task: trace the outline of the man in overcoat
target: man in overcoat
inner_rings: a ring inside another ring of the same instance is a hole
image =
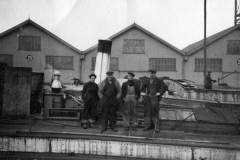
[[[106,79],[101,82],[99,86],[99,91],[100,103],[102,110],[102,124],[101,133],[105,132],[109,126],[110,129],[115,132],[117,131],[114,127],[116,117],[116,113],[120,97],[121,93],[121,90],[120,85],[118,81],[114,76],[113,78],[113,72],[108,70]]]

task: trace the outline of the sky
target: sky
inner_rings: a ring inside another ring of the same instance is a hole
[[[106,39],[112,35],[120,31],[134,22],[148,30],[154,34],[180,49],[184,48],[188,45],[197,41],[203,39],[203,16],[204,7],[203,9],[204,0],[0,0],[0,33],[24,21],[29,18],[58,36],[67,42],[81,50],[85,50],[98,42],[98,39]],[[207,36],[211,35],[234,25],[234,0],[207,0]]]

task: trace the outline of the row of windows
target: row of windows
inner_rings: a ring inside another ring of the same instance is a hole
[[[69,70],[73,70],[73,57],[71,56],[46,56],[46,66],[44,66],[48,69],[52,68],[56,69]],[[9,66],[13,66],[13,55],[5,54],[0,54],[0,62],[5,63]]]
[[[19,42],[18,40],[19,46],[18,44],[19,48],[17,49],[21,50],[28,51],[40,51],[41,49],[41,37],[39,36],[19,36]]]
[[[149,61],[149,69],[153,69],[157,71],[176,71],[176,58],[150,58]]]
[[[51,68],[67,70],[72,70],[73,68],[73,57],[71,56],[46,56],[46,68]],[[150,58],[149,61],[149,69],[153,69],[159,71],[176,71],[176,59],[174,58]],[[222,70],[222,59],[220,58],[208,58],[206,62],[207,66],[207,71],[216,72],[221,72]],[[12,66],[13,62],[13,56],[8,54],[1,54],[0,57],[0,62],[2,62],[6,63],[10,66]],[[203,58],[196,58],[195,61],[195,72],[203,72],[204,60]],[[119,70],[119,59],[116,57],[111,57],[110,64],[110,69],[113,70]],[[96,57],[92,57],[91,66],[91,70],[95,70]]]
[[[143,39],[124,39],[123,42],[123,54],[144,54],[145,52],[145,40]],[[238,55],[240,55],[240,40],[228,40],[227,43],[227,54]],[[155,63],[154,61],[153,63]]]
[[[149,69],[153,69],[157,71],[177,71],[176,68],[176,58],[149,58]],[[221,72],[222,70],[222,59],[220,58],[207,58],[206,64],[207,68],[207,71],[216,72]],[[204,59],[202,58],[196,58],[195,61],[195,72],[203,72],[204,68]],[[110,69],[113,70],[119,70],[119,59],[116,57],[111,57],[110,64]],[[94,70],[96,61],[96,57],[92,57],[91,70]]]
[[[141,39],[124,39],[123,42],[123,54],[144,54],[145,52],[145,40]]]
[[[116,57],[111,57],[110,62],[110,69],[115,71],[118,70],[119,70],[119,59]],[[91,62],[91,70],[93,71],[95,69],[96,61],[96,57],[92,57]]]
[[[220,58],[207,58],[206,63],[206,69],[207,71],[216,72],[221,72],[222,70],[222,59]],[[202,72],[204,69],[204,59],[202,58],[196,58],[195,61],[195,72]]]
[[[73,70],[73,57],[71,56],[46,56],[46,68],[50,68],[67,70]]]
[[[123,54],[144,54],[145,52],[145,40],[143,39],[124,39],[123,42]],[[19,42],[18,40],[19,46],[18,50],[33,51],[40,51],[41,49],[41,37],[39,36],[19,36]],[[227,43],[227,53],[229,54],[240,55],[240,40],[228,40]],[[153,63],[155,63],[154,61]]]
[[[176,59],[174,58],[150,58],[149,61],[149,69],[153,69],[159,71],[176,71]],[[113,70],[119,70],[119,58],[117,57],[111,57],[110,62],[110,69]],[[96,57],[92,57],[91,64],[91,70],[94,70],[95,68],[96,61]]]
[[[124,39],[123,42],[123,54],[144,54],[145,52],[145,40],[143,39]],[[227,54],[240,55],[240,40],[228,40],[227,43]]]

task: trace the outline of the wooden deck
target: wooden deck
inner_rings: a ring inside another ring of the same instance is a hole
[[[98,158],[103,160],[106,156],[106,160],[111,159],[154,159],[173,160],[177,159],[182,160],[190,160],[193,158],[198,159],[201,157],[206,157],[211,160],[224,160],[229,159],[238,160],[240,153],[240,136],[234,135],[230,135],[194,133],[172,130],[161,130],[160,132],[153,135],[153,131],[149,131],[145,132],[140,128],[130,136],[128,131],[125,131],[124,127],[117,126],[118,132],[107,131],[103,134],[100,133],[100,127],[97,123],[94,128],[86,129],[81,128],[79,121],[47,120],[45,119],[6,120],[0,120],[0,159],[9,155],[10,153],[9,159],[16,157],[30,157],[37,158],[34,156],[39,155],[39,159],[52,159],[56,158],[65,159],[80,159],[86,157],[90,160]],[[14,151],[13,155],[10,154]],[[31,153],[37,153],[35,155]],[[211,157],[212,155],[215,159]]]

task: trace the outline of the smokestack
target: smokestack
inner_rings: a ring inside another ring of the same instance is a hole
[[[97,83],[99,83],[106,78],[106,73],[109,69],[110,63],[110,57],[111,51],[112,41],[108,40],[99,40],[98,45],[98,51],[96,59],[95,71],[96,77],[97,75],[96,82]]]

